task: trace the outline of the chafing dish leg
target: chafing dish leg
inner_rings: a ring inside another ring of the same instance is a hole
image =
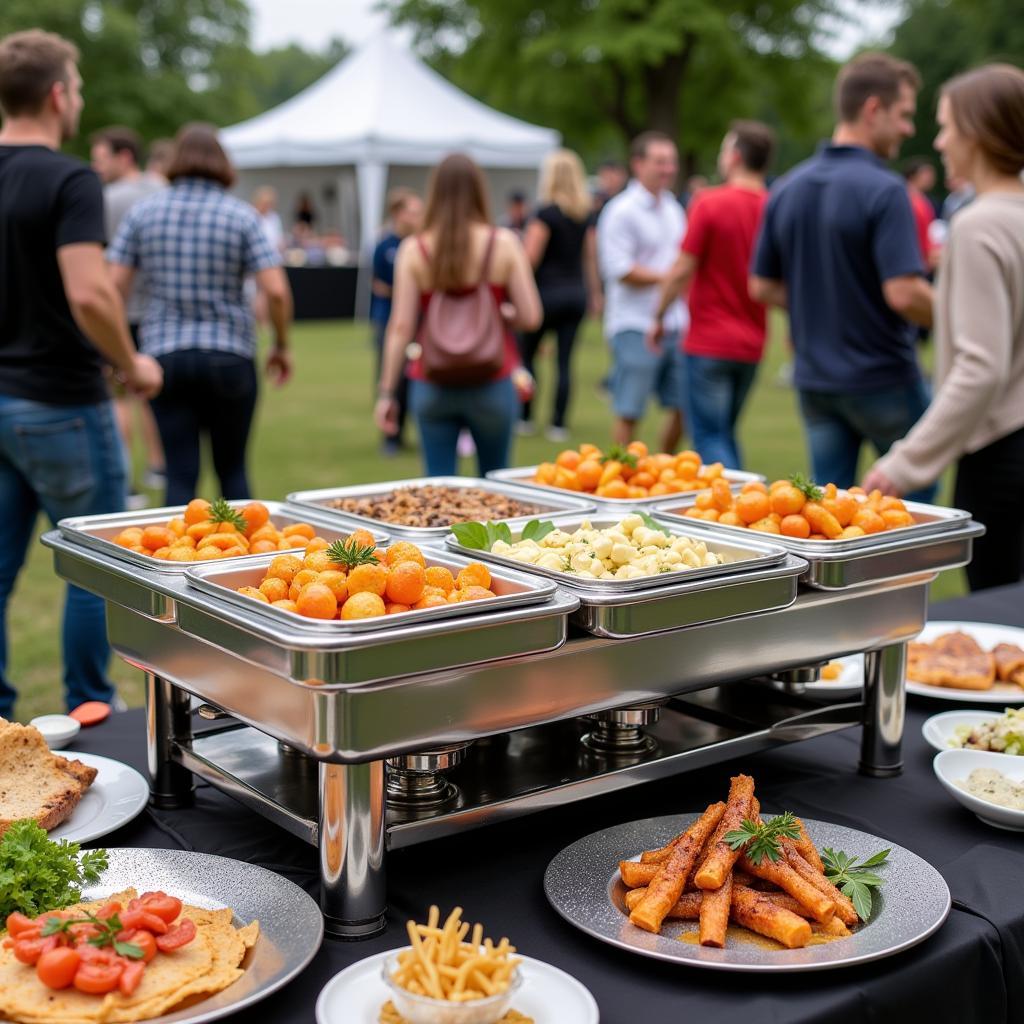
[[[192,773],[172,759],[174,744],[191,742],[190,697],[188,693],[152,673],[146,673],[147,753],[147,764],[150,781],[151,803],[157,808],[170,809],[191,805],[194,797],[194,780]]]
[[[319,848],[321,883],[321,909],[324,915],[326,931],[334,937],[346,939],[362,939],[382,932],[385,927],[386,894],[384,857],[385,849],[385,768],[383,760],[363,764],[345,765],[321,762],[319,766]]]
[[[905,717],[905,688],[906,644],[900,643],[879,649],[868,651],[865,656],[864,715],[860,768],[862,774],[878,777],[894,776],[902,773],[902,741]]]

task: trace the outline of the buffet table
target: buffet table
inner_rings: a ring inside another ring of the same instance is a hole
[[[359,943],[327,940],[312,964],[297,980],[255,1008],[231,1018],[240,1021],[311,1022],[318,991],[340,969],[368,955],[405,944],[405,919],[424,916],[429,903],[464,906],[468,920],[482,920],[492,935],[507,934],[523,953],[559,966],[582,981],[595,996],[605,1024],[683,1019],[746,1024],[750,1022],[1017,1021],[1024,996],[1024,857],[1019,836],[985,826],[946,795],[930,770],[933,752],[919,735],[924,719],[953,705],[914,697],[908,703],[903,775],[885,780],[857,774],[860,730],[849,730],[536,815],[391,852],[388,861],[389,916],[387,933]],[[640,958],[593,941],[564,922],[547,903],[542,886],[543,870],[558,851],[580,837],[619,822],[698,809],[727,787],[729,775],[741,770],[756,776],[759,795],[767,807],[858,828],[903,845],[932,862],[946,878],[955,901],[948,921],[932,939],[906,953],[860,967],[808,974],[763,976],[700,971]],[[315,894],[318,883],[317,851],[208,786],[200,787],[194,809],[146,812],[102,845],[193,849],[254,862],[287,876]],[[143,712],[132,710],[80,735],[75,749],[119,758],[144,771],[146,758]],[[1024,626],[1024,584],[932,606],[930,618],[985,621]]]

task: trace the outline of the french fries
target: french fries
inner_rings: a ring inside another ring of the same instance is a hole
[[[515,949],[504,936],[496,946],[490,938],[484,938],[482,924],[473,925],[471,942],[464,941],[470,930],[470,925],[461,921],[462,908],[455,907],[446,920],[443,927],[439,927],[440,914],[438,906],[431,906],[426,926],[409,921],[406,926],[412,948],[398,953],[398,967],[390,977],[398,985],[415,994],[451,1002],[466,1002],[491,996],[507,990],[516,966],[522,961],[512,956]]]
[[[730,922],[769,938],[789,949],[850,936],[860,920],[851,900],[825,877],[823,863],[801,820],[785,816],[763,824],[753,778],[739,774],[732,779],[727,802],[709,805],[697,821],[662,847],[641,852],[639,860],[622,860],[619,865],[620,878],[628,891],[623,896],[631,924],[657,934],[666,920],[699,921],[699,944],[719,949],[725,946]]]

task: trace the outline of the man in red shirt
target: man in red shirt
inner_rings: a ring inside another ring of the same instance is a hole
[[[930,271],[935,269],[935,256],[930,238],[930,226],[936,217],[936,212],[929,195],[936,183],[936,173],[933,165],[925,158],[915,157],[905,162],[902,169],[903,175],[906,180],[923,263]]]
[[[766,336],[765,307],[749,298],[747,282],[753,250],[767,196],[764,176],[774,148],[774,135],[768,126],[752,121],[734,121],[723,140],[717,165],[725,184],[702,190],[690,207],[688,227],[678,259],[664,281],[654,320],[648,332],[649,344],[656,344],[661,335],[661,317],[674,300],[692,283],[689,298],[691,324],[683,346],[686,357],[686,411],[694,437],[694,446],[706,463],[720,461],[730,468],[741,468],[741,458],[735,435],[735,426],[762,357]]]

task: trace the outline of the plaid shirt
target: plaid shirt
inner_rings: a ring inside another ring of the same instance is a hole
[[[108,261],[139,269],[145,276],[147,301],[140,326],[141,351],[155,357],[184,349],[227,352],[250,358],[255,355],[256,341],[252,314],[242,291],[246,275],[281,264],[279,257],[270,245],[258,214],[252,206],[228,194],[219,184],[200,178],[179,178],[172,186],[136,203],[129,209],[107,254]]]

